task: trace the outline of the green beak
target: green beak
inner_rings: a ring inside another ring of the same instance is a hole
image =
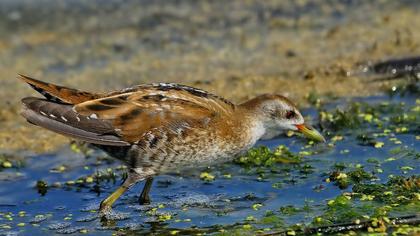
[[[326,142],[325,138],[320,134],[317,130],[310,126],[305,124],[300,124],[296,126],[299,132],[303,133],[304,135],[310,139],[320,142]]]

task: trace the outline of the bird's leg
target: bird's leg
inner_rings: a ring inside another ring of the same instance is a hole
[[[150,192],[153,181],[153,177],[149,177],[145,179],[147,180],[146,181],[140,196],[139,199],[139,204],[142,205],[146,205],[150,204],[151,200],[150,202],[149,192]]]
[[[103,216],[104,215],[111,210],[113,203],[123,194],[132,186],[139,181],[140,181],[145,178],[141,176],[140,175],[133,171],[129,171],[127,177],[124,181],[122,185],[114,192],[101,202],[100,207],[100,212]]]

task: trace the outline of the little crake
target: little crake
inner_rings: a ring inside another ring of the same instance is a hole
[[[187,168],[195,168],[232,160],[236,156],[247,151],[260,139],[272,138],[285,130],[299,131],[316,141],[325,141],[321,134],[304,123],[303,117],[291,101],[280,95],[262,95],[241,104],[236,105],[220,97],[199,89],[171,83],[161,83],[141,85],[110,93],[90,93],[46,83],[22,75],[19,77],[46,98],[27,97],[22,100],[24,107],[22,114],[30,123],[67,136],[85,141],[103,150],[113,157],[123,161],[129,168],[128,177],[118,189],[103,201],[99,207],[102,214],[110,210],[113,203],[128,189],[139,181],[147,180],[140,198],[140,203],[149,203],[148,195],[154,175]]]

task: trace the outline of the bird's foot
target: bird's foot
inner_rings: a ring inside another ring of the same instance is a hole
[[[106,200],[108,199],[106,199],[100,203],[99,210],[99,215],[102,217],[109,215],[112,211],[112,204],[109,204]]]

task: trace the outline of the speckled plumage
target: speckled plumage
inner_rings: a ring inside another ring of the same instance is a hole
[[[182,85],[167,83],[160,83],[138,86],[108,93],[89,93],[45,83],[25,76],[20,77],[47,99],[29,97],[22,100],[24,107],[22,114],[29,122],[56,132],[91,143],[107,152],[112,156],[125,162],[130,169],[129,176],[122,186],[102,203],[101,210],[109,209],[112,204],[124,191],[137,182],[161,173],[181,170],[185,168],[195,168],[228,161],[252,147],[259,138],[270,138],[278,134],[284,129],[298,130],[304,123],[302,116],[293,104],[282,95],[263,95],[239,105],[234,104],[220,97],[202,90]]]

